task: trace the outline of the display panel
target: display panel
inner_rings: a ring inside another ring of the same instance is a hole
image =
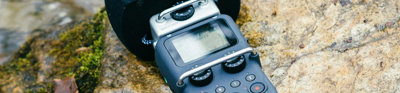
[[[217,23],[212,23],[214,24],[209,24],[196,29],[190,33],[181,36],[172,40],[172,43],[175,48],[180,56],[184,63],[187,63],[202,57],[225,47],[230,46],[230,44],[226,38],[222,30]]]

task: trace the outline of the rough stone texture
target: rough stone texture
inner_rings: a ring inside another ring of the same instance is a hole
[[[155,62],[149,61],[144,61],[136,59],[136,56],[130,53],[122,44],[119,40],[116,35],[111,28],[107,28],[110,29],[106,32],[105,39],[105,46],[102,65],[102,76],[101,81],[95,92],[104,93],[111,93],[109,92],[116,93],[150,93],[161,92],[166,93],[170,92],[168,85],[164,82],[156,65]]]
[[[245,35],[262,54],[262,64],[264,71],[269,77],[279,92],[313,92],[317,93],[324,92],[364,92],[368,93],[373,92],[400,92],[400,59],[400,36],[399,32],[400,4],[400,0],[330,0],[300,0],[296,1],[276,0],[242,0],[242,7],[240,19],[238,23]],[[258,37],[254,33],[260,34],[264,37]]]

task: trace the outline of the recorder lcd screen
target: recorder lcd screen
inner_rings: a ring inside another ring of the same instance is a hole
[[[221,29],[217,23],[213,23],[215,24],[208,24],[199,28],[195,29],[191,33],[180,36],[182,37],[175,38],[172,42],[173,45],[176,49],[184,63],[187,63],[202,57],[216,51],[226,47],[230,45],[224,34]]]

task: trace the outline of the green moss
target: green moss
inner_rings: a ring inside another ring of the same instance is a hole
[[[54,91],[52,91],[53,87],[53,83],[48,83],[42,82],[44,83],[40,83],[26,84],[29,85],[25,88],[24,92],[27,93],[49,93]]]
[[[75,26],[71,29],[59,34],[57,39],[45,40],[50,46],[50,55],[56,58],[56,62],[52,64],[50,73],[45,75],[46,80],[42,82],[37,82],[37,75],[38,75],[41,62],[38,63],[36,55],[32,54],[33,53],[38,54],[37,50],[31,50],[31,47],[35,49],[34,47],[42,47],[36,43],[39,42],[45,42],[39,39],[37,40],[33,39],[26,42],[11,59],[10,61],[0,66],[0,87],[2,87],[13,82],[17,82],[17,86],[22,86],[25,93],[46,93],[53,92],[54,86],[52,80],[57,78],[62,79],[68,76],[74,76],[80,92],[82,93],[93,92],[99,81],[100,75],[101,60],[103,53],[103,34],[105,30],[107,19],[106,11],[103,9],[96,13],[92,19]],[[79,51],[77,50],[84,48],[86,51]],[[1,88],[0,92],[2,92]]]
[[[51,54],[55,55],[58,61],[54,64],[53,74],[56,76],[62,76],[59,78],[63,78],[67,76],[75,76],[76,82],[78,86],[80,92],[86,93],[87,92],[93,92],[99,81],[100,76],[100,69],[101,65],[100,65],[103,53],[103,34],[105,29],[106,15],[106,11],[102,10],[94,16],[94,18],[88,22],[83,23],[74,27],[66,32],[59,35],[60,40],[53,44],[54,49],[51,50]],[[81,48],[86,48],[86,51],[77,51]]]

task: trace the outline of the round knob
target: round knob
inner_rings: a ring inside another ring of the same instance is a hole
[[[226,72],[231,73],[236,73],[241,71],[245,68],[246,64],[245,60],[243,55],[241,56],[240,56],[227,60],[224,64],[223,62],[222,67]]]
[[[195,10],[193,6],[192,5],[187,7],[174,12],[173,12],[170,14],[172,18],[176,20],[181,21],[188,19],[194,15]],[[182,2],[176,2],[178,3],[173,6],[175,6],[180,4],[184,2],[185,1],[180,1]]]
[[[189,79],[192,84],[196,86],[203,86],[208,84],[212,81],[213,77],[213,75],[211,69],[209,69],[202,71],[198,72],[191,76],[190,75],[190,79]]]

